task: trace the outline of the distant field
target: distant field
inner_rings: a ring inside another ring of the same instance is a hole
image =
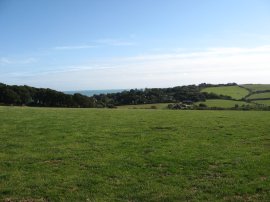
[[[150,109],[154,107],[156,109],[167,109],[167,107],[169,103],[158,103],[156,104],[145,104],[135,105],[131,105],[117,106],[117,108],[122,109]]]
[[[217,99],[213,99],[215,100],[207,100],[204,102],[198,102],[193,104],[200,105],[198,104],[202,103],[206,104],[209,107],[218,107],[227,108],[231,108],[235,106],[235,104],[238,104],[239,106],[246,105],[254,105],[254,103],[248,103],[243,101],[225,100]],[[167,107],[169,103],[160,103],[158,104],[149,104],[135,105],[131,105],[119,106],[116,108],[121,109],[150,109],[154,107],[156,109],[168,109]]]
[[[245,85],[241,85],[244,87],[251,90],[253,92],[259,91],[270,90],[270,84],[243,84]]]
[[[230,96],[235,99],[241,99],[249,94],[249,91],[245,89],[238,86],[222,86],[220,87],[211,87],[205,88],[201,91],[204,92],[205,92],[212,93],[210,92],[220,95],[225,95]]]
[[[267,93],[259,93],[253,94],[248,97],[247,98],[247,99],[251,99],[255,100],[258,99],[262,99],[266,98],[270,99],[270,92],[265,92]]]
[[[0,201],[269,201],[270,197],[270,135],[270,112],[246,111],[195,111],[153,110],[61,109],[5,107],[0,107]]]
[[[207,100],[204,102],[200,102],[194,103],[198,105],[201,103],[205,104],[209,107],[218,107],[227,108],[231,108],[235,106],[237,103],[240,106],[249,104],[250,105],[254,105],[254,104],[241,101],[225,100],[215,99],[217,100]]]
[[[270,106],[270,100],[256,100],[252,102],[254,102],[260,104],[267,105],[265,106]]]

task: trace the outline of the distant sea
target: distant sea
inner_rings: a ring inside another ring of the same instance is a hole
[[[79,93],[83,95],[90,96],[103,94],[114,93],[122,92],[126,90],[130,90],[128,89],[110,89],[106,90],[90,90],[74,91],[64,91],[64,93],[74,95],[72,94]]]

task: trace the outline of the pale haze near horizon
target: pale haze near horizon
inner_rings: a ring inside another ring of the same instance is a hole
[[[203,1],[196,0],[186,1],[171,0],[165,1],[130,1],[118,0],[109,2],[104,0],[94,1],[36,1],[32,0],[18,1],[0,0],[0,26],[1,30],[0,45],[0,82],[9,84],[26,85],[64,90],[111,89],[121,89],[153,87],[168,87],[206,82],[211,83],[226,83],[230,82],[245,83],[270,83],[270,2],[266,0],[213,1],[209,0]]]

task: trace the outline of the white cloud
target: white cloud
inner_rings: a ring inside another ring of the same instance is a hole
[[[225,83],[229,82],[246,83],[270,83],[270,46],[262,46],[251,48],[240,48],[236,47],[228,48],[211,48],[201,51],[174,53],[141,55],[130,57],[116,58],[104,60],[103,63],[79,65],[70,66],[62,69],[41,74],[31,75],[20,78],[27,81],[29,85],[44,86],[62,90],[79,89],[103,89],[122,88],[165,87],[188,84],[205,82],[214,83]]]

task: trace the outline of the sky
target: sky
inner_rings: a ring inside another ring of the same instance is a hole
[[[130,0],[49,0],[45,1],[29,0],[0,0],[0,82],[12,85],[27,85],[38,87],[52,88],[58,90],[125,89],[134,88],[169,87],[192,84],[207,83],[221,83],[236,82],[240,84],[247,83],[270,83],[270,0]]]

